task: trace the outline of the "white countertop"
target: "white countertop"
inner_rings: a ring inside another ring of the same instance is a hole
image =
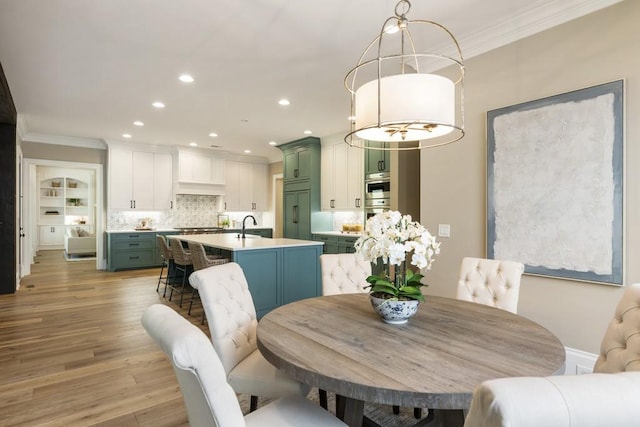
[[[363,232],[353,232],[331,231],[320,231],[318,232],[312,232],[313,235],[322,235],[335,236],[356,237],[356,238],[361,236]]]
[[[151,229],[135,229],[113,230],[106,230],[106,233],[112,233],[110,234],[121,233],[138,233],[159,232],[177,232],[175,229],[171,228],[153,228]]]
[[[247,235],[245,239],[238,238],[236,234],[225,233],[221,234],[177,235],[174,236],[184,241],[190,241],[203,244],[205,246],[213,247],[230,251],[237,251],[259,249],[265,249],[287,247],[323,245],[323,242],[283,238],[264,238],[259,236]]]

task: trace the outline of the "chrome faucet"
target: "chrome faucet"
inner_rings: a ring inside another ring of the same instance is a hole
[[[256,226],[258,225],[256,220],[254,216],[252,215],[248,215],[244,217],[242,221],[242,236],[241,234],[242,239],[244,239],[246,238],[245,231],[245,221],[248,217],[249,218],[253,219],[253,225]]]

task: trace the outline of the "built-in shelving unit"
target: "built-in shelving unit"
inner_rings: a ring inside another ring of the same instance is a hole
[[[95,194],[90,176],[85,177],[80,174],[71,172],[66,175],[63,169],[56,168],[44,169],[39,175],[38,223],[39,233],[39,249],[58,249],[63,247],[65,231],[69,227],[79,227],[90,233],[94,232],[95,208],[94,204]]]

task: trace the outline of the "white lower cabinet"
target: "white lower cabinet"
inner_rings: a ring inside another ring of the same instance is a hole
[[[46,225],[47,226],[39,226],[39,247],[42,249],[56,249],[62,247],[64,244],[64,237],[66,226]]]

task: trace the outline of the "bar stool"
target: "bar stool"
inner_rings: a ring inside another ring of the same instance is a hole
[[[173,278],[171,275],[171,271],[173,267],[173,256],[171,251],[164,236],[162,235],[156,235],[157,245],[159,249],[162,260],[162,264],[157,286],[156,292],[159,292],[159,287],[161,283],[164,283],[163,299],[166,295],[167,287]],[[164,271],[166,267],[166,275],[162,276]]]
[[[213,255],[207,254],[203,245],[199,243],[192,242],[188,242],[188,246],[192,257],[194,271],[200,270],[205,268],[230,262],[230,259],[219,255]],[[198,284],[190,281],[190,283],[194,290],[192,294],[188,312],[190,316],[194,299],[199,298],[198,289]],[[201,324],[203,324],[205,319],[205,313],[203,309],[203,314]]]
[[[176,271],[182,272],[182,282],[180,287],[175,286],[175,284],[172,284],[169,299],[171,301],[174,290],[180,294],[180,298],[179,307],[182,307],[183,298],[187,277],[192,270],[193,272],[193,265],[191,253],[186,251],[182,245],[182,241],[178,238],[174,237],[169,237],[169,246],[171,250]],[[176,272],[176,276],[179,276]]]

